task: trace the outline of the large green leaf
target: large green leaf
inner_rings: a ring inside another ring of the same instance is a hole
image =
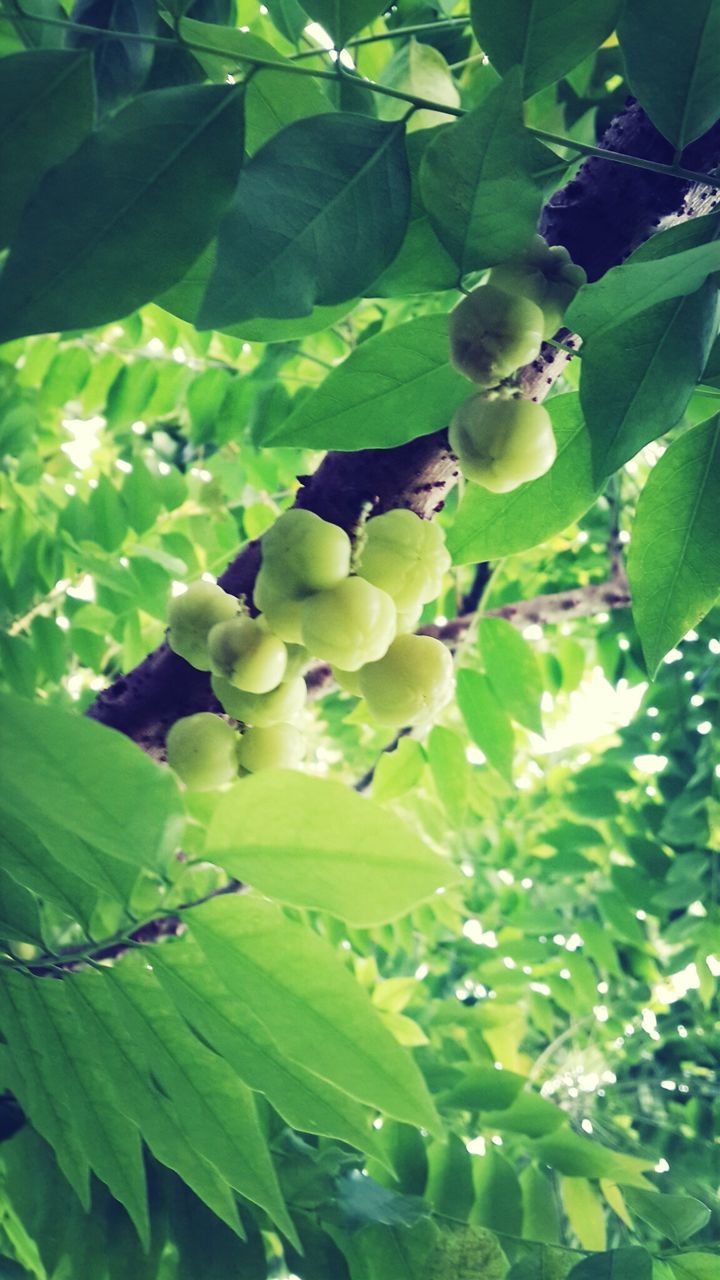
[[[577,392],[551,398],[547,406],[552,418],[558,453],[555,463],[546,475],[505,495],[492,494],[478,485],[469,484],[448,536],[448,545],[455,562],[461,564],[493,560],[537,545],[561,531],[578,518],[593,504],[598,492],[592,477],[590,440],[580,408]]]
[[[112,983],[117,1014],[124,1023],[129,1035],[137,1041],[156,1080],[184,1117],[189,1139],[215,1166],[239,1193],[265,1209],[272,1220],[293,1241],[297,1236],[284,1203],[251,1090],[243,1084],[229,1064],[211,1052],[193,1036],[142,957],[134,954],[108,972],[108,979]]]
[[[489,1145],[483,1157],[473,1161],[474,1202],[470,1221],[500,1232],[519,1236],[522,1228],[522,1196],[517,1174],[510,1160],[493,1145]]]
[[[299,119],[330,111],[331,104],[319,85],[309,77],[281,70],[277,72],[261,67],[252,76],[247,86],[245,101],[245,148],[250,156],[270,138],[287,125]],[[180,35],[189,42],[204,46],[194,54],[212,79],[225,82],[229,75],[238,76],[238,64],[243,72],[251,69],[253,57],[287,66],[292,64],[267,42],[250,32],[184,17],[179,24]]]
[[[71,157],[49,171],[26,206],[0,281],[0,342],[31,333],[95,326],[123,316],[171,286],[185,273],[214,233],[231,196],[242,160],[243,130],[243,92],[240,87],[204,85],[160,90],[139,96],[82,144]]]
[[[0,865],[0,936],[10,942],[23,942],[43,946],[43,939],[38,900],[34,894],[13,879],[4,868]]]
[[[489,762],[508,782],[512,782],[514,747],[514,732],[507,714],[498,701],[487,677],[465,667],[457,673],[457,702],[471,737],[480,748]]]
[[[400,250],[388,267],[369,289],[372,296],[391,297],[448,290],[459,285],[459,270],[435,234],[422,198],[420,186],[420,171],[423,154],[434,136],[432,130],[424,129],[419,132],[409,133],[406,141],[411,180],[410,222]]]
[[[28,979],[9,973],[4,976],[0,998],[4,1013],[11,1005],[27,1036],[27,1051],[34,1054],[57,1106],[68,1116],[90,1167],[127,1209],[145,1246],[149,1243],[149,1219],[140,1134],[117,1109],[113,1090],[97,1060],[68,999],[67,982]],[[32,1116],[36,1102],[31,1091],[28,1098]],[[25,1103],[25,1089],[21,1083],[18,1097]],[[49,1132],[43,1135],[53,1142]]]
[[[633,613],[649,672],[654,673],[661,659],[712,606],[720,592],[720,552],[716,537],[720,492],[720,414],[689,431],[674,442],[652,470],[641,495],[633,528],[628,563]]]
[[[128,1029],[118,1004],[118,998],[105,972],[74,974],[65,987],[79,1024],[79,1034],[86,1042],[112,1090],[115,1107],[140,1130],[145,1142],[158,1160],[177,1172],[209,1207],[236,1232],[242,1233],[235,1201],[226,1179],[213,1162],[217,1154],[213,1131],[208,1135],[207,1145],[198,1135],[197,1115],[201,1112],[206,1073],[212,1072],[214,1066],[208,1064],[213,1055],[188,1033],[189,1045],[178,1062],[186,1076],[186,1085],[182,1092],[182,1104],[155,1083],[153,1059]],[[192,1099],[193,1115],[185,1114],[189,1095]]]
[[[0,246],[6,246],[12,238],[24,204],[47,169],[63,160],[76,148],[93,124],[94,104],[91,58],[86,51],[38,50],[4,57],[0,63]]]
[[[420,42],[413,37],[399,46],[388,63],[384,66],[378,82],[392,89],[440,104],[438,110],[423,109],[414,111],[407,122],[409,131],[431,128],[453,119],[452,113],[442,112],[442,106],[457,109],[460,105],[460,94],[447,62],[440,51],[429,44]],[[378,115],[385,120],[400,119],[407,115],[408,107],[407,101],[383,95],[377,102]]]
[[[521,67],[524,96],[528,97],[562,77],[603,43],[613,30],[622,5],[622,0],[569,0],[560,6],[555,0],[507,0],[500,6],[492,0],[471,0],[472,23],[478,42],[499,72],[504,73],[515,65]]]
[[[0,862],[7,873],[20,885],[24,886],[44,900],[57,906],[72,919],[83,923],[87,928],[97,899],[97,894],[76,871],[71,870],[55,857],[48,846],[34,830],[5,810],[0,810]]]
[[[679,151],[712,126],[718,117],[718,101],[720,94],[720,3],[716,0],[694,0],[688,7],[676,0],[668,0],[659,7],[651,0],[633,0],[625,5],[618,32],[631,88],[657,128]]]
[[[264,1025],[246,1003],[232,995],[193,939],[184,938],[182,944],[157,950],[153,956],[153,969],[179,1011],[209,1045],[224,1058],[251,1088],[264,1094],[282,1117],[295,1129],[338,1138],[364,1151],[378,1153],[375,1136],[370,1127],[368,1111],[346,1094],[290,1058],[281,1050]]]
[[[575,1265],[566,1280],[650,1280],[653,1273],[653,1262],[651,1256],[643,1247],[626,1247],[605,1252],[601,1252],[584,1259]]]
[[[642,447],[676,425],[682,417],[707,360],[717,326],[718,290],[710,279],[697,292],[661,303],[628,321],[591,338],[584,346],[580,389],[582,405],[592,442],[594,473],[599,483],[633,457]]]
[[[566,1126],[534,1142],[535,1151],[540,1160],[567,1177],[584,1177],[589,1179],[608,1178],[621,1184],[641,1187],[650,1185],[642,1174],[653,1167],[655,1160],[629,1156],[605,1147],[596,1141],[575,1133]]]
[[[449,365],[447,315],[438,314],[422,317],[376,335],[359,345],[343,363],[331,372],[313,395],[307,397],[287,420],[261,436],[260,443],[351,451],[364,448],[389,448],[445,427],[458,405],[467,397],[470,384]]]
[[[720,244],[716,242],[695,246],[653,261],[635,260],[611,269],[598,281],[582,286],[566,312],[565,323],[587,339],[599,336],[667,300],[695,292],[720,265]]]
[[[172,775],[145,756],[128,738],[81,716],[0,693],[0,773],[3,777],[4,805],[18,820],[28,822],[42,839],[44,821],[54,829],[59,826],[103,852],[140,867],[161,867],[174,852],[181,828],[182,808],[177,785]]]
[[[393,1039],[365,995],[326,944],[310,930],[290,921],[277,907],[251,894],[217,899],[193,911],[188,920],[189,928],[233,995],[261,1019],[281,1048],[290,1057],[358,1099],[400,1119],[436,1130],[439,1124],[422,1078],[409,1055]]]
[[[314,305],[335,305],[360,295],[393,259],[401,245],[409,221],[410,181],[402,123],[387,123],[349,114],[325,114],[292,123],[265,144],[245,167],[230,208],[219,229],[217,263],[197,320],[200,328],[217,328],[257,317],[309,316]]]
[[[395,815],[348,788],[345,784],[285,770],[267,770],[237,784],[220,799],[208,829],[206,856],[239,879],[284,903],[327,911],[357,926],[382,924],[401,915],[460,877],[454,867],[429,849],[411,829]]]
[[[502,618],[481,618],[478,630],[478,643],[487,675],[498,701],[512,718],[538,734],[542,734],[542,720],[540,704],[544,689],[544,684],[538,663],[530,646],[513,626]]]
[[[302,6],[310,16],[317,21],[332,38],[337,47],[342,47],[349,37],[362,29],[387,8],[386,0],[310,0]]]
[[[635,1214],[678,1247],[708,1224],[712,1212],[706,1205],[694,1197],[679,1195],[669,1195],[637,1188],[627,1188],[624,1193],[627,1205],[631,1212]]]
[[[668,1258],[668,1265],[671,1269],[673,1277],[677,1280],[714,1280],[717,1272],[717,1254],[694,1252]]]
[[[542,200],[542,193],[550,175],[563,168],[558,159],[530,134],[523,124],[519,73],[511,73],[471,113],[436,134],[423,155],[420,174],[422,197],[435,232],[456,263],[462,275],[513,257],[526,248],[535,230]]]

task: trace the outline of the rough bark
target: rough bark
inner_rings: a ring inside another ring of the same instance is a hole
[[[685,206],[689,183],[595,157],[583,163],[575,178],[551,198],[543,212],[539,228],[551,244],[564,244],[593,281],[624,258],[635,246],[654,232],[664,217],[691,216],[696,210]],[[394,449],[328,454],[314,475],[304,479],[296,502],[351,531],[368,503],[376,513],[397,506],[408,507],[427,518],[440,509],[458,474],[443,431]],[[134,670],[101,692],[87,714],[131,737],[148,752],[161,757],[167,728],[178,718],[203,709],[219,709],[211,693],[208,675],[192,669],[163,644]],[[637,105],[631,105],[612,121],[601,145],[624,154],[671,163],[671,149]],[[547,345],[539,358],[521,374],[521,385],[527,398],[543,399],[570,357]],[[225,589],[250,599],[260,557],[258,543],[249,543],[219,579]],[[696,171],[710,171],[720,159],[720,126],[716,126],[687,150],[682,162]]]

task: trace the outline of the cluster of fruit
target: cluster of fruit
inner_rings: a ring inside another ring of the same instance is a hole
[[[400,727],[432,718],[452,694],[452,658],[443,644],[433,638],[411,634],[425,604],[437,597],[450,562],[441,528],[401,508],[367,520],[360,534],[354,564],[352,542],[343,529],[304,509],[294,508],[282,514],[262,538],[262,560],[253,598],[261,616],[251,617],[234,597],[212,582],[198,581],[170,602],[168,644],[195,668],[211,672],[212,689],[226,713],[242,725],[240,735],[226,720],[207,712],[183,718],[172,725],[167,740],[168,761],[185,783],[195,789],[208,789],[230,782],[236,775],[269,767],[297,767],[305,756],[303,735],[293,722],[305,705],[306,687],[301,672],[312,656],[330,663],[340,686],[365,698],[371,717],[381,725]]]
[[[493,492],[504,493],[544,474],[555,461],[556,446],[549,414],[541,404],[518,398],[512,390],[499,386],[517,371],[537,358],[543,342],[559,330],[565,310],[585,278],[584,270],[573,263],[563,246],[549,247],[541,236],[535,236],[524,257],[496,266],[490,272],[486,283],[469,293],[449,316],[451,359],[458,371],[484,389],[463,402],[451,420],[449,441],[465,476]]]

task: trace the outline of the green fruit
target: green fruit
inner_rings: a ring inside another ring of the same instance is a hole
[[[168,608],[169,629],[167,638],[170,648],[198,670],[210,670],[210,661],[207,648],[208,633],[213,626],[236,616],[238,612],[238,600],[216,584],[200,580],[191,584],[183,594],[171,598]]]
[[[436,598],[441,589],[443,577],[452,563],[445,547],[443,530],[436,524],[422,519],[408,509],[394,509],[369,520],[364,528],[365,538],[357,570],[359,575],[388,593],[393,599],[398,610],[413,610],[418,606]]]
[[[556,444],[549,414],[542,405],[526,400],[489,400],[482,395],[476,395],[464,402],[455,413],[449,429],[450,446],[457,456],[463,474],[492,492],[505,493],[546,473],[556,458]]]
[[[401,634],[410,633],[415,631],[418,625],[423,609],[422,602],[412,608],[399,611],[397,616],[396,633]]]
[[[265,618],[270,629],[284,641],[298,646],[301,639],[301,609],[303,601],[306,596],[294,598],[277,586],[276,581],[268,570],[261,567],[256,579],[253,595],[254,603]]]
[[[311,655],[309,655],[306,649],[299,643],[291,643],[286,645],[287,651],[287,664],[285,676],[285,682],[296,676],[302,674],[309,663]]]
[[[329,590],[310,597],[303,603],[302,618],[303,643],[309,650],[322,659],[347,671],[354,671],[369,661],[373,661],[382,656],[395,636],[396,610],[392,599],[383,591],[359,577],[351,577]]]
[[[262,538],[262,565],[276,589],[290,596],[301,596],[331,588],[348,576],[350,568],[351,544],[349,537],[341,528],[302,508],[292,508],[282,514]]]
[[[279,724],[268,727],[254,727],[247,730],[242,734],[237,750],[237,757],[240,767],[252,773],[267,768],[296,768],[303,760],[305,753],[305,741],[302,734],[293,726],[285,724]]]
[[[237,732],[225,721],[213,714],[204,712],[182,718],[174,723],[168,732],[166,744],[168,764],[188,787],[195,790],[210,790],[231,782],[237,775],[237,758],[236,754]]]
[[[228,715],[246,724],[264,727],[293,720],[304,707],[307,691],[305,682],[300,675],[284,681],[270,692],[259,694],[241,691],[221,676],[213,676],[211,680],[213,691]]]
[[[384,657],[363,667],[359,674],[360,689],[375,720],[384,725],[398,727],[415,724],[433,717],[451,697],[453,688],[453,662],[450,652],[440,641],[427,636],[401,635],[394,640]]]
[[[458,371],[482,387],[488,388],[496,385],[536,358],[541,348],[545,321],[542,310],[528,298],[509,294],[489,283],[476,289],[465,297],[449,315],[450,361]]]
[[[259,620],[246,617],[239,617],[220,623],[213,627],[208,637],[208,649],[213,675],[224,677],[232,685],[239,689],[259,694],[275,689],[284,677],[287,661],[287,651],[282,641],[266,629]]]
[[[521,257],[498,265],[490,273],[487,283],[510,294],[521,294],[541,307],[544,317],[543,338],[552,337],[562,325],[563,316],[579,287],[586,282],[586,275],[583,269],[573,263],[566,249],[561,246],[548,247],[542,237],[536,237],[527,253]]]
[[[348,671],[333,665],[332,672],[334,677],[340,688],[354,696],[360,696],[360,686],[359,681],[360,669],[353,671]]]

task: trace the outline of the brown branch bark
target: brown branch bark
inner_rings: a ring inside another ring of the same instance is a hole
[[[611,266],[619,262],[667,216],[693,216],[684,203],[690,189],[688,183],[595,157],[585,162],[574,179],[547,203],[539,227],[550,244],[564,244],[591,279],[597,279]],[[297,503],[351,531],[368,502],[376,513],[395,507],[407,507],[430,518],[442,505],[458,474],[443,431],[394,449],[329,454],[298,493]],[[161,757],[167,729],[175,719],[199,710],[218,709],[206,674],[193,670],[163,644],[133,671],[101,692],[87,714],[131,737],[148,752]],[[635,104],[615,118],[602,141],[609,149],[670,163],[672,150]],[[528,398],[542,400],[571,357],[547,345],[537,360],[521,373],[521,387]],[[260,558],[258,543],[249,543],[219,579],[225,589],[250,599]],[[696,170],[711,170],[720,157],[720,125],[687,149],[682,162]]]

